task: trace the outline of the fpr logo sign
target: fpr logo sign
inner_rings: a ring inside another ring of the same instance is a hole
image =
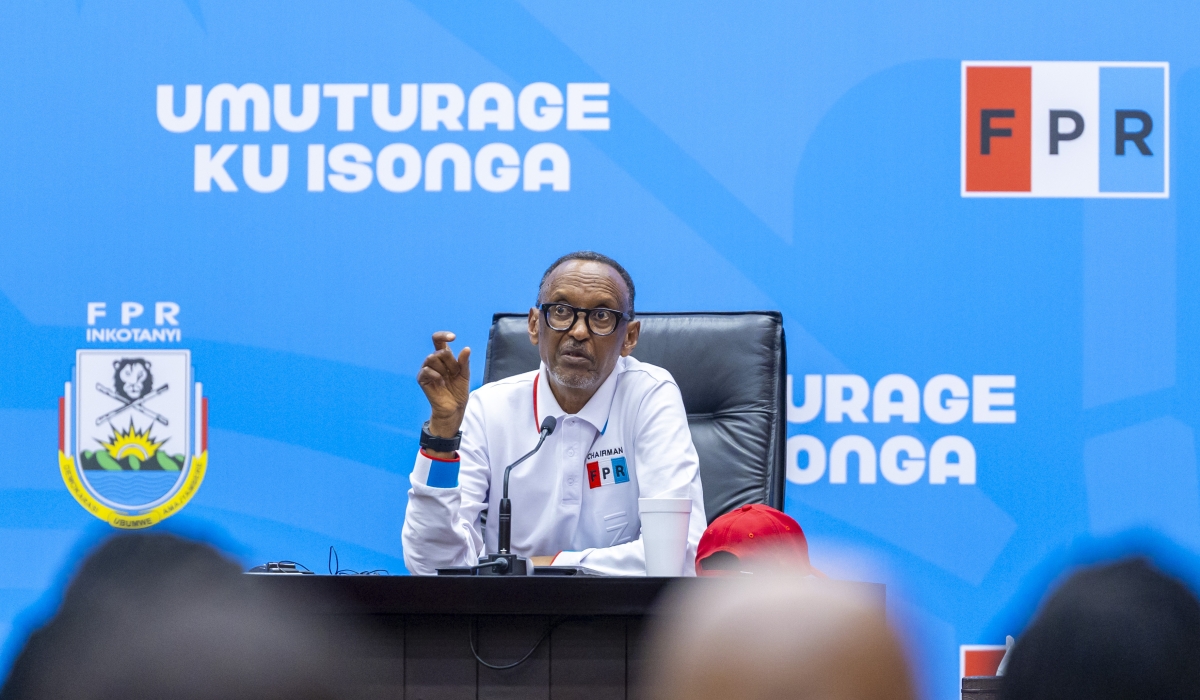
[[[962,65],[961,138],[961,192],[963,197],[1122,197],[1165,198],[1169,196],[1169,63],[964,61]]]

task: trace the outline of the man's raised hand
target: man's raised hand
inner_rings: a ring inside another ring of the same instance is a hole
[[[455,436],[460,429],[469,395],[469,364],[470,348],[463,348],[457,359],[447,344],[456,338],[454,332],[440,331],[432,335],[435,351],[427,356],[416,378],[431,406],[430,433],[436,436],[450,438]]]

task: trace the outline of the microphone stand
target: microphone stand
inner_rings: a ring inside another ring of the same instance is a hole
[[[525,575],[529,573],[529,564],[527,559],[511,553],[511,502],[509,498],[509,478],[511,470],[537,453],[548,436],[553,433],[556,426],[556,419],[548,415],[542,422],[538,442],[534,449],[508,466],[504,473],[502,497],[499,504],[498,539],[498,552],[480,557],[478,565],[470,568],[480,575]]]

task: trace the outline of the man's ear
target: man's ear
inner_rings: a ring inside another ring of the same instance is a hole
[[[539,336],[538,335],[538,328],[539,310],[535,308],[531,308],[529,312],[528,321],[528,328],[529,338],[532,345],[538,345]]]
[[[621,351],[621,356],[629,356],[637,344],[640,334],[640,321],[635,320],[628,323],[624,340]]]

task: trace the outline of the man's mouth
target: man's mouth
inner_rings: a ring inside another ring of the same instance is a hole
[[[565,347],[560,349],[559,353],[560,359],[567,361],[570,364],[579,364],[590,363],[592,360],[590,354],[580,347]]]

